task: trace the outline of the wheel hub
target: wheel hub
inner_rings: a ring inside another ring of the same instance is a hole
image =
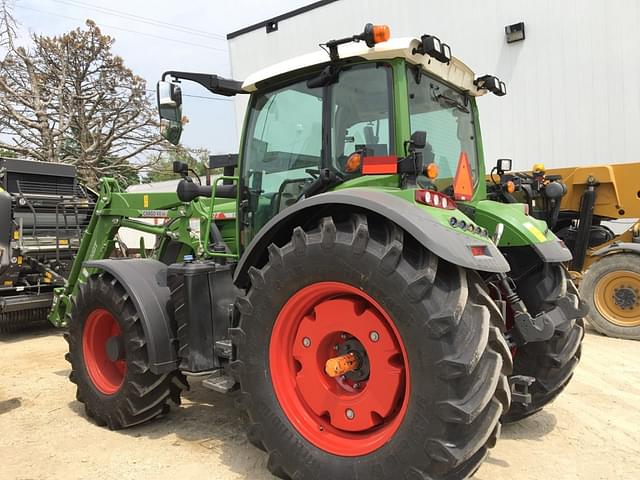
[[[603,276],[596,285],[595,299],[595,304],[600,314],[613,324],[621,326],[631,327],[640,325],[640,275],[636,272],[623,270],[625,271],[619,271],[611,272]]]
[[[408,366],[403,343],[389,315],[370,297],[360,290],[345,284],[330,282],[323,282],[306,287],[298,292],[285,304],[275,323],[270,344],[270,372],[277,398],[287,417],[304,437],[319,448],[337,455],[354,456],[370,453],[388,441],[398,428],[406,411],[409,389]]]
[[[343,332],[340,336],[342,343],[336,343],[334,349],[339,356],[335,358],[348,357],[348,360],[354,359],[353,363],[350,363],[348,368],[343,371],[338,375],[333,375],[327,371],[327,374],[332,377],[341,376],[343,381],[349,382],[353,385],[358,382],[366,381],[369,377],[370,369],[369,359],[365,348],[357,338],[350,336]],[[332,359],[327,360],[328,367]],[[360,384],[355,387],[360,388],[364,385]]]
[[[613,297],[614,301],[620,308],[625,309],[631,309],[635,308],[638,302],[638,291],[630,286],[622,286],[622,287],[614,289],[614,293]]]
[[[116,362],[125,358],[124,340],[122,336],[113,336],[108,338],[105,346],[108,359],[112,362]]]

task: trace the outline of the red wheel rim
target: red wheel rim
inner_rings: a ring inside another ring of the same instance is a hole
[[[401,424],[406,413],[410,391],[408,358],[401,337],[390,316],[373,298],[355,287],[338,282],[321,282],[303,288],[290,298],[279,313],[272,332],[269,350],[270,373],[276,396],[284,412],[297,431],[312,444],[329,453],[342,456],[362,456],[377,450],[391,439]],[[336,346],[347,337],[358,342],[364,349],[369,368],[368,379],[353,383],[349,378],[340,377],[332,378],[324,370],[327,360],[336,356]]]
[[[83,334],[83,352],[86,368],[89,376],[97,390],[106,395],[111,395],[117,392],[122,386],[126,372],[126,364],[125,360],[112,361],[108,356],[106,350],[107,341],[112,337],[121,335],[120,325],[109,311],[100,307],[92,311],[88,316],[85,323]]]

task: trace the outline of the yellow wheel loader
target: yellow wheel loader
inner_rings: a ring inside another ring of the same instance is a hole
[[[546,220],[549,227],[572,250],[573,258],[568,266],[583,298],[590,306],[589,321],[595,329],[608,336],[640,340],[640,163],[597,165],[547,169],[541,164],[535,164],[532,172],[522,173],[509,172],[510,160],[498,161],[491,175],[491,195],[510,202],[524,201],[529,207],[529,215]],[[628,222],[610,223],[626,218]]]

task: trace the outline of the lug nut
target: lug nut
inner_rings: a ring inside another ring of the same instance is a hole
[[[303,345],[303,346],[307,348],[311,346],[311,341],[308,337],[304,337],[302,341]]]
[[[378,332],[374,331],[373,331],[371,332],[370,333],[370,339],[372,342],[376,342],[379,340],[379,336]]]
[[[347,418],[347,419],[352,420],[355,418],[355,413],[352,409],[348,408],[347,410],[346,408],[345,414]]]

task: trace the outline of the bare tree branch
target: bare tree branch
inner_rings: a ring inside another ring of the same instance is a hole
[[[14,44],[16,25],[11,13],[9,0],[0,0],[0,45],[8,51],[0,63],[0,147],[37,160],[75,164],[82,179],[92,186],[96,185],[100,177],[108,175],[123,181],[137,179],[137,172],[150,167],[159,161],[157,155],[141,156],[145,151],[161,149],[155,110],[147,93],[145,81],[125,66],[123,60],[110,51],[114,40],[101,32],[93,21],[87,19],[86,28],[79,28],[58,36],[51,37],[33,34],[30,48],[19,47]]]

